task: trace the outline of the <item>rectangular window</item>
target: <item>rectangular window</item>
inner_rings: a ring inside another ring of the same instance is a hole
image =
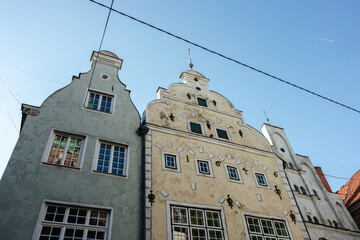
[[[229,140],[229,136],[227,131],[219,128],[214,128],[216,129],[217,137],[221,139]]]
[[[208,162],[204,161],[198,161],[199,172],[202,174],[206,174],[209,175],[210,173],[209,166]]]
[[[213,177],[213,172],[210,160],[196,159],[195,158],[195,162],[197,175],[204,176]]]
[[[43,162],[49,163],[51,164],[70,167],[77,168],[80,166],[80,159],[83,151],[83,147],[85,138],[84,136],[72,135],[72,134],[54,131],[50,149],[46,159],[43,159]]]
[[[96,172],[100,172],[107,173],[117,175],[126,176],[127,160],[127,147],[125,146],[115,144],[106,142],[100,142],[99,151],[97,158]]]
[[[193,122],[188,123],[190,124],[190,131],[194,133],[203,134],[202,128],[201,124]]]
[[[171,218],[172,240],[188,240],[192,239],[205,240],[224,240],[224,235],[223,220],[221,217],[220,211],[200,208],[187,207],[181,206],[171,206]]]
[[[162,169],[164,170],[176,172],[180,172],[180,164],[179,155],[174,153],[162,152]]]
[[[109,113],[113,112],[112,111],[112,104],[113,96],[108,95],[91,91],[88,93],[87,108],[104,112]]]
[[[262,186],[267,186],[267,184],[264,174],[259,173],[255,173],[258,184]]]
[[[206,107],[208,107],[207,102],[206,100],[201,98],[197,98],[198,105]]]
[[[290,236],[285,221],[278,220],[266,218],[249,216],[246,216],[247,229],[250,236],[250,239],[273,240],[283,240],[290,239]]]
[[[270,185],[269,185],[267,177],[265,173],[256,171],[253,171],[254,176],[255,180],[256,183],[258,187],[260,187],[270,189]]]
[[[165,154],[165,166],[168,168],[175,169],[177,168],[176,157],[175,155]]]
[[[242,183],[242,180],[238,166],[234,165],[232,165],[224,163],[225,170],[227,175],[228,181],[239,183]]]
[[[47,203],[43,214],[42,215],[40,230],[38,237],[39,240],[60,240],[101,239],[107,239],[108,232],[109,228],[110,210],[75,206],[55,203]]]

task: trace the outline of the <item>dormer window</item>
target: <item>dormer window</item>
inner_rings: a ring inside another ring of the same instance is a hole
[[[197,101],[198,105],[205,107],[208,107],[206,99],[201,98],[197,98]]]

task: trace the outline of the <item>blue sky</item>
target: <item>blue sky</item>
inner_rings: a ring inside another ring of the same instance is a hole
[[[141,0],[115,1],[114,8],[262,70],[356,108],[360,110],[360,27],[360,1],[221,1],[217,0],[149,1]],[[360,114],[335,105],[267,77],[156,31],[113,12],[108,27],[102,49],[112,51],[125,61],[119,76],[131,91],[131,97],[140,113],[144,111],[146,104],[156,97],[156,91],[159,86],[166,87],[174,82],[178,82],[180,73],[188,69],[188,48],[191,48],[194,69],[210,79],[210,88],[222,94],[230,100],[236,108],[243,111],[246,122],[257,129],[266,121],[263,111],[267,112],[271,124],[284,128],[296,153],[309,156],[315,166],[321,166],[325,174],[350,178],[360,167],[359,150]],[[2,137],[0,141],[2,156],[0,160],[0,176],[4,170],[17,139],[21,119],[20,102],[39,106],[48,95],[71,81],[72,76],[89,70],[91,52],[98,49],[108,10],[86,0],[72,1],[68,0],[58,1],[39,0],[31,1],[5,1],[0,6],[0,122]],[[347,180],[327,177],[333,191],[338,190]],[[99,0],[109,6],[111,1]]]

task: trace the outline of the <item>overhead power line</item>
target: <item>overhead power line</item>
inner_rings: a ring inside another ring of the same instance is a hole
[[[285,80],[268,73],[251,66],[234,59],[226,56],[220,53],[210,49],[186,39],[174,34],[155,26],[124,13],[112,8],[112,5],[109,7],[103,4],[93,0],[89,0],[92,2],[124,16],[154,29],[183,41],[188,43],[192,45],[219,56],[228,60],[234,62],[243,66],[247,68],[249,68],[257,72],[277,80],[284,83],[301,90],[331,102],[346,108],[355,112],[360,113],[360,110],[351,107],[339,102],[319,94],[310,90],[297,85]]]
[[[103,42],[107,28],[110,16],[112,11],[112,7],[114,2],[114,0],[112,0],[111,5],[109,8],[109,12],[107,18],[104,28],[101,40],[99,45],[98,52],[98,56],[96,59],[95,57],[94,70],[92,72],[89,84],[89,89],[93,78],[93,77],[96,67],[99,56],[100,52]]]
[[[38,79],[54,83],[58,84],[67,85],[64,83],[55,81],[42,77],[39,76],[29,72],[11,63],[7,61],[7,63],[18,70],[35,78],[39,78]]]

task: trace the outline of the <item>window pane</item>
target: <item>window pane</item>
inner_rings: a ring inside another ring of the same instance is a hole
[[[61,160],[62,160],[65,148],[67,143],[68,137],[57,134],[56,134],[54,138],[51,150],[48,158],[48,162],[50,163],[57,164],[61,164]]]
[[[210,170],[208,164],[208,162],[204,161],[198,161],[199,172],[203,174],[210,174]]]
[[[100,146],[99,154],[98,158],[97,171],[104,172],[108,173],[109,171],[110,160],[111,154],[111,145],[103,143],[101,143]]]
[[[206,240],[206,233],[205,229],[192,228],[191,230],[192,236],[192,240]]]
[[[212,240],[222,240],[223,238],[222,231],[218,230],[209,230],[209,239]]]
[[[227,131],[220,129],[216,129],[218,137],[220,138],[229,140],[229,138],[227,132]]]
[[[40,239],[59,239],[61,231],[61,228],[57,227],[49,226],[43,226],[40,235]]]
[[[202,134],[202,129],[200,124],[192,122],[190,122],[190,124],[191,132],[196,133]]]
[[[208,211],[206,211],[207,225],[210,227],[221,227],[220,216],[218,212]]]
[[[193,225],[198,225],[203,226],[204,224],[204,218],[203,211],[201,210],[190,209],[190,224]]]
[[[45,220],[48,221],[60,222],[63,222],[65,211],[65,207],[55,206],[48,206],[44,221]]]
[[[183,208],[173,207],[173,222],[176,223],[180,223],[187,224],[187,213],[186,209]]]
[[[250,232],[254,232],[261,233],[260,225],[259,223],[259,219],[250,217],[247,218],[248,225]]]
[[[261,236],[251,235],[251,240],[263,240],[263,237]]]
[[[73,138],[73,136],[70,140],[67,150],[64,165],[68,166],[75,167],[78,165],[79,155],[80,155],[80,151],[83,141],[83,139],[79,138]]]
[[[277,235],[280,236],[288,236],[288,235],[285,224],[284,222],[280,222],[274,221],[274,223]]]
[[[239,178],[237,168],[231,167],[229,166],[227,167],[228,169],[229,178],[235,180],[239,180]]]
[[[264,233],[267,234],[274,235],[274,229],[273,229],[271,221],[269,220],[262,219],[261,221],[263,230]]]
[[[95,109],[93,110],[98,110],[99,100],[100,96],[99,94],[91,93],[90,93],[88,105],[88,108]]]
[[[84,232],[84,230],[80,229],[66,229],[64,236],[64,240],[82,240]]]
[[[125,153],[125,148],[123,147],[118,146],[114,146],[114,151],[112,167],[112,171],[111,173],[119,175],[124,175],[124,170],[125,164],[124,166],[125,160],[125,156],[124,151]]]
[[[165,154],[165,166],[168,168],[176,169],[177,168],[176,161],[176,156],[167,154]]]
[[[264,174],[256,173],[255,173],[258,184],[262,186],[267,186],[267,182],[266,181],[265,176]]]
[[[187,240],[189,239],[189,235],[188,228],[184,227],[176,226],[174,226],[173,231],[173,240]]]
[[[85,224],[86,219],[87,211],[82,209],[76,208],[70,208],[69,213],[68,219],[68,223]]]

